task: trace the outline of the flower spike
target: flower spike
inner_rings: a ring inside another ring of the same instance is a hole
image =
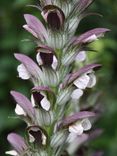
[[[91,95],[91,90],[96,84],[97,79],[96,76],[96,70],[102,66],[97,63],[90,63],[89,56],[91,51],[95,51],[88,46],[88,45],[101,37],[110,30],[105,28],[96,28],[89,30],[78,36],[74,35],[81,20],[88,15],[98,15],[100,14],[86,12],[86,9],[91,5],[94,0],[39,0],[38,6],[32,5],[28,5],[37,8],[45,21],[44,23],[42,22],[36,17],[30,14],[24,14],[24,18],[27,23],[22,27],[32,34],[34,42],[36,46],[35,50],[37,55],[35,56],[37,63],[24,54],[15,53],[14,56],[21,64],[16,67],[20,78],[24,80],[30,80],[33,85],[30,91],[30,100],[22,94],[16,91],[12,91],[10,92],[16,102],[15,113],[26,122],[27,126],[26,131],[26,140],[17,134],[13,133],[10,133],[7,138],[14,149],[5,153],[7,154],[17,156],[66,156],[83,155],[102,156],[101,152],[91,152],[91,150],[84,149],[84,145],[82,146],[85,142],[87,143],[99,136],[101,134],[100,130],[91,130],[93,124],[98,118],[96,111],[94,106],[97,102],[98,97],[95,93]],[[87,150],[87,152],[79,153],[83,150]]]

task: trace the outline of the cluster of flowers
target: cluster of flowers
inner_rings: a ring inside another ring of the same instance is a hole
[[[23,54],[16,53],[15,57],[21,64],[17,68],[18,73],[20,78],[26,80],[31,80],[34,86],[31,90],[31,100],[22,94],[16,91],[11,91],[11,94],[16,102],[15,114],[27,123],[26,134],[26,139],[15,133],[10,133],[7,139],[14,149],[5,153],[7,154],[17,156],[50,156],[73,155],[78,147],[85,141],[89,139],[89,135],[83,132],[91,129],[91,119],[95,117],[95,113],[88,111],[80,111],[79,100],[83,95],[85,88],[92,88],[96,83],[95,69],[101,66],[100,64],[93,64],[83,65],[87,57],[87,45],[92,42],[103,36],[105,32],[110,30],[103,28],[95,28],[84,33],[79,36],[74,36],[79,23],[82,18],[92,13],[86,13],[86,10],[92,2],[94,0],[41,0],[39,6],[32,6],[40,9],[46,28],[37,17],[29,14],[25,14],[24,17],[27,23],[22,27],[32,34],[34,41],[37,45],[36,52],[37,52],[36,57],[37,63],[27,56]],[[75,61],[79,66],[75,69]]]

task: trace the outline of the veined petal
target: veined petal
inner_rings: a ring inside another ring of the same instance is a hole
[[[24,96],[24,95],[20,93],[15,91],[12,91],[10,92],[13,97],[18,105],[20,106],[29,117],[33,117],[34,115],[34,111],[31,103],[28,98]]]
[[[25,14],[24,17],[26,21],[29,28],[33,30],[31,31],[34,31],[38,36],[39,37],[42,39],[44,38],[47,39],[48,38],[47,31],[41,22],[38,18],[34,16],[29,14]]]
[[[13,146],[14,150],[17,150],[15,151],[19,153],[18,154],[22,153],[23,152],[27,149],[27,146],[25,141],[24,138],[19,135],[15,133],[10,133],[7,138],[7,139],[12,146]]]
[[[87,86],[89,82],[90,78],[87,74],[84,74],[82,75],[73,82],[74,85],[80,89],[85,89]]]
[[[16,156],[18,156],[18,153],[14,150],[10,150],[12,151],[6,151],[5,154]]]
[[[29,73],[23,64],[20,64],[17,68],[18,74],[19,72],[19,77],[25,80],[29,79],[30,78],[30,74]]]
[[[71,95],[72,99],[78,100],[83,94],[83,90],[79,89],[75,89],[72,93]]]
[[[81,135],[83,132],[83,128],[80,122],[79,123],[69,126],[69,131],[70,133],[74,133],[78,135]]]

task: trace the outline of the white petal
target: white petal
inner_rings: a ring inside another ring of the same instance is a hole
[[[83,119],[81,122],[81,124],[83,128],[84,131],[90,130],[92,126],[90,121],[87,119]]]
[[[84,51],[80,51],[76,57],[76,61],[82,62],[83,61],[86,59],[86,52]]]
[[[42,144],[45,145],[46,145],[47,139],[47,138],[43,133],[42,136]]]
[[[18,153],[14,150],[10,150],[12,151],[6,151],[5,154],[13,155],[14,156],[18,156]]]
[[[30,133],[29,135],[29,142],[32,143],[36,140],[35,139]]]
[[[30,74],[29,73],[23,64],[20,64],[17,68],[18,73],[20,78],[24,79],[25,80],[29,79],[30,78]]]
[[[76,99],[77,100],[83,95],[83,91],[80,89],[75,89],[72,93],[71,95],[72,99]]]
[[[69,132],[74,133],[78,134],[76,135],[81,135],[83,132],[83,128],[80,122],[77,122],[79,123],[69,126]]]
[[[86,88],[88,84],[90,79],[88,75],[84,74],[78,78],[73,82],[75,86],[79,88],[80,89],[85,89]]]
[[[91,42],[97,40],[97,36],[94,34],[84,40],[84,42]]]
[[[31,95],[31,102],[33,107],[37,106],[35,105],[35,101],[33,95]]]
[[[26,116],[26,114],[22,108],[23,107],[21,107],[17,104],[15,109],[15,113],[18,115],[21,115]]]
[[[54,56],[53,57],[53,61],[52,65],[51,65],[54,70],[57,68],[58,62],[57,58]]]
[[[42,102],[40,102],[43,109],[47,111],[49,111],[50,107],[50,103],[45,96],[41,101]]]
[[[40,53],[38,53],[37,52],[36,59],[39,65],[43,65],[43,62],[40,56]]]
[[[88,84],[87,87],[89,88],[93,88],[91,87],[95,86],[96,82],[96,77],[94,73],[90,73],[92,74],[89,74],[90,79]]]

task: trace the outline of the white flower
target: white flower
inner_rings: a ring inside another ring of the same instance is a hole
[[[14,150],[10,150],[12,151],[6,151],[5,154],[16,156],[18,156],[18,153]]]
[[[56,70],[58,63],[58,62],[57,58],[53,55],[53,60],[51,66],[54,70]],[[37,61],[39,65],[43,65],[43,61],[40,55],[40,53],[37,53],[36,58]]]
[[[89,119],[85,118],[87,119],[84,119],[75,123],[75,124],[69,126],[69,131],[70,133],[68,137],[68,142],[72,142],[74,140],[76,140],[74,139],[83,134],[83,132],[91,129],[91,121],[90,123]]]
[[[29,73],[23,64],[20,64],[17,68],[18,73],[20,78],[24,79],[25,80],[29,79],[30,78],[30,74]]]
[[[96,83],[96,77],[92,70],[90,71],[86,72],[88,73],[83,74],[74,81],[73,83],[77,88],[82,89],[86,89],[88,86],[88,88],[92,88]]]
[[[49,111],[51,105],[45,94],[40,92],[39,95],[40,93],[43,97],[43,98],[40,102],[40,104],[43,109],[47,111]],[[33,96],[32,94],[31,96],[31,102],[33,107],[35,107],[36,106],[34,97]]]
[[[17,104],[15,109],[15,113],[18,115],[21,115],[26,116],[26,114],[22,108]]]
[[[75,60],[81,62],[85,60],[86,58],[86,52],[84,51],[80,51],[76,57]]]
[[[95,86],[96,82],[96,77],[93,71],[91,70],[89,70],[89,71],[84,74],[83,74],[74,81],[73,84],[78,88],[74,90],[71,95],[71,98],[74,99],[78,100],[83,94],[83,90],[87,88],[93,88],[91,87]]]
[[[78,88],[74,90],[71,95],[72,99],[79,99],[83,94],[83,90],[87,88],[93,88],[91,87],[95,86],[96,82],[96,76],[95,76],[93,71],[91,70],[87,72],[88,73],[83,74],[74,81],[73,84]]]

